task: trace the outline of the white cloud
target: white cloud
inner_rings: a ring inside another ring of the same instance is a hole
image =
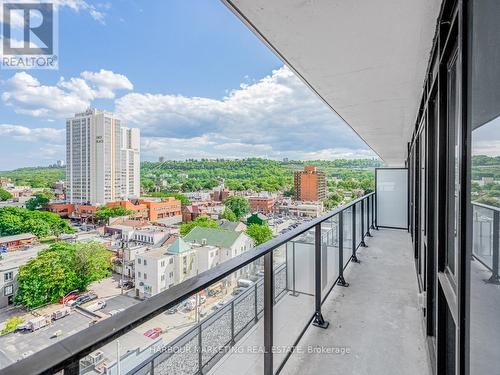
[[[39,117],[49,117],[62,118],[69,117],[87,108],[91,105],[92,100],[102,98],[114,98],[116,90],[131,90],[133,86],[126,76],[102,69],[98,72],[92,72],[86,71],[82,72],[80,77],[72,77],[67,80],[62,76],[55,86],[42,85],[36,78],[25,72],[18,72],[4,83],[5,89],[1,97],[3,102],[8,106],[12,107],[16,113]]]
[[[58,8],[62,8],[66,7],[76,12],[83,12],[87,13],[96,21],[102,24],[105,24],[105,20],[106,14],[101,10],[97,10],[96,6],[95,6],[84,0],[52,0],[51,2],[54,6]],[[17,12],[13,11],[15,12],[11,12],[10,25],[14,28],[22,28],[24,25],[24,21],[21,12]],[[105,4],[98,4],[99,9],[109,10],[111,6],[110,2]],[[16,3],[36,3],[41,2],[36,0],[17,0]],[[3,19],[3,6],[0,7],[0,19],[4,20]],[[36,18],[37,14],[33,13]]]
[[[323,154],[325,158],[346,157],[371,157],[376,156],[342,120],[327,107],[288,69],[284,67],[251,84],[243,84],[221,100],[173,95],[130,93],[116,100],[116,112],[128,125],[142,127],[142,135],[155,141],[148,141],[143,150],[151,147],[161,153],[162,148],[157,146],[161,138],[167,138],[163,150],[168,154],[172,145],[169,139],[184,139],[188,151],[202,153],[204,157],[230,157],[253,156],[314,158]],[[204,148],[198,149],[199,145],[190,146],[191,140],[202,139],[211,142]],[[153,157],[153,151],[144,151]]]
[[[65,117],[88,107],[89,101],[76,95],[72,92],[68,92],[57,86],[49,86],[41,85],[37,79],[25,72],[19,72],[9,79],[4,84],[6,88],[1,97],[4,103],[8,106],[12,107],[16,113],[29,115],[37,117]]]
[[[237,89],[228,92],[227,96],[219,100],[209,98],[147,93],[129,93],[115,100],[115,112],[127,125],[141,128],[142,144],[142,157],[147,160],[153,160],[160,156],[173,159],[226,157],[230,158],[255,157],[305,159],[322,159],[376,157],[373,153],[346,124],[321,101],[297,78],[286,68],[282,68],[257,81],[243,84]],[[105,70],[94,72],[84,71],[79,76],[66,79],[62,76],[54,86],[42,85],[36,78],[24,72],[16,74],[4,83],[5,89],[1,97],[4,103],[12,108],[18,113],[41,117],[48,121],[68,117],[90,106],[95,99],[113,99],[119,90],[133,90],[133,85],[126,76]],[[38,136],[48,143],[62,144],[63,130],[47,128],[32,129],[18,125],[0,125],[0,134],[15,137],[19,140],[32,141]]]
[[[53,0],[53,2],[56,6],[63,7],[67,7],[71,9],[76,12],[86,12],[95,20],[102,24],[106,23],[105,22],[105,13],[97,10],[95,6],[83,0]],[[109,9],[109,7],[107,8],[102,7],[102,9]]]
[[[85,71],[80,74],[85,80],[93,85],[96,97],[101,98],[115,98],[115,90],[132,90],[133,86],[127,77],[121,74],[117,74],[107,70],[102,69],[98,72],[93,72]]]
[[[31,128],[24,126],[20,125],[4,124],[0,124],[0,136],[10,136],[17,140],[32,142],[47,141],[45,142],[63,143],[65,135],[65,129],[45,128]]]

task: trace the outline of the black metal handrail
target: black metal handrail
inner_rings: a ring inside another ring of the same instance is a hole
[[[365,246],[364,239],[374,222],[373,217],[375,210],[372,208],[372,218],[362,212],[365,204],[369,210],[368,201],[376,194],[372,192],[345,205],[337,208],[294,229],[225,262],[218,265],[164,291],[151,297],[147,300],[132,306],[120,313],[110,317],[76,334],[61,340],[27,357],[0,370],[0,375],[15,374],[53,374],[61,370],[66,374],[78,374],[80,359],[132,330],[147,321],[173,307],[190,296],[203,290],[258,259],[266,255],[270,255],[272,251],[311,229],[316,229],[326,221],[361,202],[362,207],[361,216],[361,246]],[[268,283],[265,275],[264,280],[265,290]],[[355,250],[353,249],[353,256],[355,260]],[[318,305],[315,312],[318,313]]]

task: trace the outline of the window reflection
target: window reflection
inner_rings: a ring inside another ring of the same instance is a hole
[[[473,233],[470,267],[470,374],[497,374],[500,367],[500,280],[498,274],[499,265],[500,209],[500,71],[498,67],[500,63],[500,25],[498,21],[500,14],[500,2],[493,0],[475,0],[472,6],[473,23],[472,34],[472,81],[471,112],[472,138],[471,175],[472,233]]]

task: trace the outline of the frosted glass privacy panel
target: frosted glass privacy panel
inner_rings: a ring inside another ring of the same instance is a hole
[[[408,228],[408,175],[407,169],[399,168],[381,168],[376,170],[376,200],[377,204],[376,211],[377,215],[376,220],[377,225],[383,227]]]

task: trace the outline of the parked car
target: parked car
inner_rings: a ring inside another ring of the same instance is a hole
[[[79,294],[75,292],[76,293],[71,293],[66,296],[62,297],[59,301],[60,304],[64,304],[75,299],[79,297]]]
[[[158,338],[163,332],[161,328],[160,327],[157,327],[150,329],[145,332],[144,331],[144,336],[154,339]]]
[[[134,286],[134,282],[130,280],[128,280],[123,282],[123,288],[128,290],[129,289],[133,288]]]
[[[51,318],[47,316],[41,316],[34,318],[23,324],[21,324],[16,327],[17,330],[27,330],[32,332],[49,325],[51,322]]]
[[[238,287],[234,289],[232,293],[233,296],[236,296],[240,294],[246,290],[247,289],[242,287]]]
[[[215,311],[216,310],[218,310],[225,306],[228,302],[228,301],[223,300],[218,302],[211,308]]]
[[[98,311],[106,306],[106,302],[104,301],[99,301],[97,302],[92,304],[88,306],[86,306],[86,309],[92,312]]]
[[[109,311],[109,314],[112,316],[117,314],[125,310],[123,309],[125,308],[118,308],[120,309],[116,309]]]
[[[181,309],[183,308],[186,302],[185,301],[180,303],[179,303],[166,311],[166,313],[171,315],[176,313]]]
[[[194,298],[190,298],[189,301],[188,299],[184,305],[184,308],[189,311],[194,310],[196,306],[196,299]]]
[[[247,288],[253,285],[254,283],[253,281],[246,279],[240,279],[237,281],[238,287],[240,287]]]
[[[73,306],[77,306],[93,300],[96,299],[97,299],[97,295],[93,293],[86,293],[88,294],[84,294],[73,300],[68,303],[68,305]]]

